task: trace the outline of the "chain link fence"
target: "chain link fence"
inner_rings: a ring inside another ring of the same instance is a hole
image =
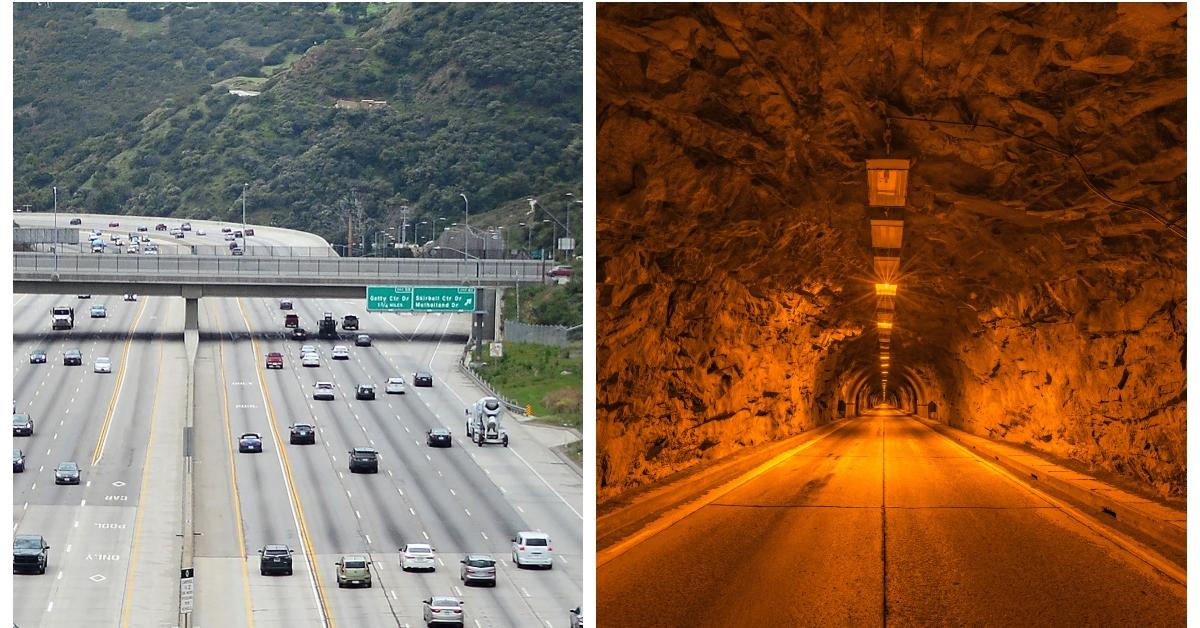
[[[527,342],[537,344],[553,346],[567,346],[582,341],[582,326],[569,327],[561,326],[529,324],[514,320],[505,320],[503,329],[505,342]]]

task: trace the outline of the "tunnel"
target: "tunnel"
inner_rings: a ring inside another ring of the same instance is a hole
[[[1058,460],[1113,474],[1167,499],[1186,494],[1186,8],[1183,4],[691,5],[604,5],[599,12],[597,48],[597,497],[601,504],[681,473],[836,422],[884,404],[964,432],[1026,447]],[[876,204],[897,182],[903,203]]]

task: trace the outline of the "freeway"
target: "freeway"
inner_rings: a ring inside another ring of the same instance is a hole
[[[433,595],[460,595],[465,601],[467,626],[552,626],[564,624],[568,609],[581,603],[583,580],[582,479],[544,446],[549,429],[507,421],[512,447],[463,447],[463,409],[483,393],[455,368],[470,329],[470,315],[365,313],[364,302],[295,297],[296,311],[311,330],[323,311],[358,315],[374,346],[353,347],[353,334],[343,334],[352,359],[330,361],[331,341],[308,340],[322,349],[321,367],[300,367],[297,342],[286,339],[277,299],[207,297],[200,302],[200,343],[196,361],[196,408],[194,437],[196,606],[190,626],[421,625],[421,599]],[[34,437],[14,439],[27,453],[28,471],[14,478],[14,532],[45,535],[51,547],[47,575],[15,575],[15,619],[22,627],[70,625],[177,625],[186,354],[181,299],[143,296],[136,303],[113,297],[19,295],[14,314],[14,380],[18,410],[32,413],[38,425]],[[552,570],[517,569],[509,558],[509,537],[520,529],[549,532],[556,557]],[[338,589],[333,564],[348,552],[371,555],[374,586],[368,589]],[[462,586],[457,561],[467,553],[489,553],[499,561],[496,588]],[[399,567],[398,546],[428,540],[439,551],[439,567],[431,573],[404,573]],[[285,543],[295,550],[293,576],[260,576],[257,550],[267,543]],[[380,450],[379,474],[349,474],[345,451],[357,445]],[[382,382],[397,374],[410,381],[418,368],[433,372],[436,385],[388,396]],[[52,467],[69,458],[81,462],[84,486],[54,486]],[[62,302],[77,307],[75,330],[50,332],[49,308]],[[288,425],[301,420],[319,425],[317,445],[288,445]],[[436,424],[451,428],[456,440],[450,450],[425,447],[424,432]],[[263,434],[263,454],[238,454],[237,437],[246,430]],[[338,397],[332,402],[311,400],[313,382],[333,381]],[[354,401],[353,387],[364,380],[378,384],[378,400]],[[78,346],[84,352],[84,367],[62,367],[61,351]],[[264,370],[263,355],[271,349],[285,353],[284,370]],[[102,354],[114,359],[113,374],[92,374],[91,360]],[[108,319],[88,319],[87,305],[107,303]],[[47,350],[49,364],[28,365],[31,349]]]
[[[613,626],[713,626],[756,625],[815,626],[929,625],[964,626],[1183,626],[1186,622],[1185,587],[1149,567],[1135,552],[1097,532],[1082,514],[1029,488],[918,421],[890,410],[852,419],[765,472],[709,502],[675,524],[609,558],[602,556],[597,575],[597,613]]]

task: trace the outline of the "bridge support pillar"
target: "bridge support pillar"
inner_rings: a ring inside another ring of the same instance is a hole
[[[202,289],[198,286],[182,286],[182,295],[185,299],[185,313],[184,328],[185,332],[192,331],[198,332],[199,327],[198,320],[198,302],[203,293]]]

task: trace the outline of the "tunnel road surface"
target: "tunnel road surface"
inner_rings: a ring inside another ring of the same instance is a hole
[[[914,419],[883,411],[854,419],[806,449],[606,563],[598,572],[597,626],[721,627],[759,625],[804,626],[1184,626],[1187,618],[1184,587],[1153,570],[1135,556],[1085,526],[1063,510]]]

